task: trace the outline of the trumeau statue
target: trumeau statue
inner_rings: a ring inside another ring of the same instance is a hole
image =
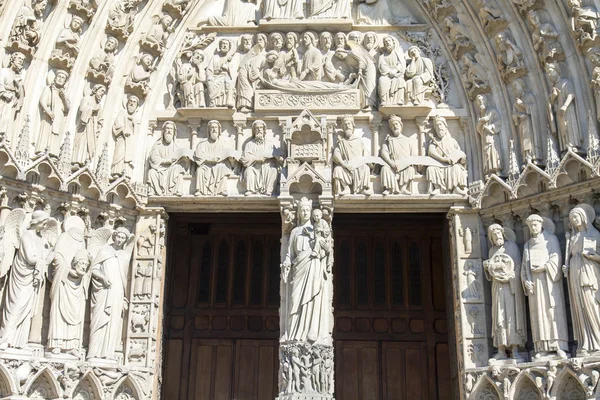
[[[275,191],[276,185],[278,180],[280,168],[283,162],[282,152],[277,146],[266,139],[267,127],[263,120],[255,120],[252,125],[252,133],[253,137],[245,144],[243,154],[240,161],[245,168],[243,174],[243,178],[246,188],[245,195],[262,195],[271,196]]]
[[[96,151],[98,137],[103,125],[103,119],[101,109],[101,103],[106,91],[106,87],[100,83],[93,86],[90,94],[83,99],[80,105],[78,113],[79,121],[77,133],[74,143],[73,158],[73,162],[81,166],[93,159]]]
[[[519,248],[514,241],[515,237],[514,232],[497,224],[492,224],[488,229],[488,238],[492,245],[489,251],[489,259],[484,261],[483,265],[486,276],[492,283],[492,337],[498,352],[494,355],[493,360],[501,360],[507,357],[506,351],[510,350],[512,359],[521,359],[519,348],[525,345],[527,334],[524,296],[521,281],[521,256]]]
[[[233,55],[230,50],[232,46],[230,41],[226,39],[221,39],[218,44],[218,51],[209,59],[206,71],[209,103],[209,107],[228,107],[233,108],[235,104],[234,97],[235,88],[232,73],[231,63]]]
[[[170,121],[166,121],[162,127],[161,137],[153,146],[148,157],[149,169],[147,178],[151,194],[160,196],[165,195],[182,195],[180,187],[183,174],[184,174],[192,152],[178,147],[175,142],[177,134],[177,128],[174,122]]]
[[[513,110],[512,119],[517,129],[518,136],[520,140],[522,155],[523,163],[540,159],[540,150],[536,147],[534,128],[534,114],[536,107],[535,99],[531,92],[526,92],[525,82],[521,78],[517,78],[512,84],[514,91],[515,99],[513,105]]]
[[[137,124],[136,113],[139,107],[139,97],[132,95],[128,97],[125,108],[119,112],[113,124],[112,133],[115,144],[111,168],[111,176],[114,178],[121,176],[131,177],[133,170],[133,161],[135,150],[134,142]]]
[[[361,136],[356,133],[354,119],[351,115],[346,115],[341,117],[342,134],[338,138],[338,142],[333,152],[332,161],[336,164],[333,170],[333,181],[336,195],[355,194],[362,194],[369,195],[373,194],[370,184],[370,168],[368,164],[364,162],[364,157],[369,156],[367,149]]]
[[[549,116],[551,119],[551,127],[558,135],[560,148],[563,152],[569,149],[578,150],[582,149],[583,138],[578,126],[577,117],[577,110],[575,100],[575,91],[572,82],[568,79],[561,76],[561,67],[556,63],[550,63],[545,66],[546,72],[553,86],[548,100],[549,110]]]
[[[466,156],[455,139],[450,136],[446,120],[442,117],[436,116],[433,121],[433,128],[434,134],[431,135],[431,140],[428,147],[428,155],[443,164],[442,166],[429,166],[426,171],[427,177],[431,187],[429,192],[433,194],[445,193],[452,194],[466,194],[467,181]]]
[[[62,70],[57,70],[52,83],[45,87],[40,98],[41,123],[36,144],[36,153],[42,153],[48,150],[51,155],[58,155],[60,146],[59,136],[64,125],[65,119],[70,107],[70,102],[67,97],[65,91],[65,85],[69,76],[67,72]]]
[[[563,271],[568,279],[568,283],[574,338],[577,342],[577,357],[583,357],[600,350],[600,305],[598,301],[600,297],[600,232],[592,225],[595,219],[596,214],[593,207],[587,204],[579,204],[569,212],[569,219],[572,229],[571,234],[566,234],[567,239],[565,263]]]
[[[51,54],[49,62],[56,67],[69,70],[72,68],[76,58],[80,51],[79,46],[83,24],[83,20],[78,16],[73,16],[70,23],[69,27],[62,30],[61,31],[56,41],[55,48]]]
[[[499,114],[497,110],[489,106],[486,95],[481,94],[476,97],[475,101],[479,114],[477,125],[477,131],[481,137],[484,174],[489,175],[497,172],[502,169],[500,155],[498,150],[499,146],[499,138],[501,125]]]
[[[561,358],[566,358],[566,352],[568,348],[568,339],[566,310],[561,267],[562,263],[562,255],[557,237],[553,234],[554,228],[553,222],[536,214],[532,214],[526,219],[526,223],[529,228],[531,238],[525,243],[523,255],[523,262],[521,270],[521,278],[525,294],[529,299],[530,318],[533,340],[536,354],[534,359],[539,359],[548,355],[555,354]]]
[[[53,255],[50,251],[58,235],[58,223],[45,212],[39,210],[32,213],[29,227],[21,234],[23,221],[25,214],[11,226],[6,228],[4,240],[8,240],[15,244],[13,249],[17,250],[10,269],[0,320],[0,350],[8,347],[23,348],[27,346],[32,318],[37,309],[37,301],[45,280],[48,264],[52,261]],[[14,253],[9,255],[8,259],[12,259]]]
[[[97,55],[91,58],[87,74],[88,78],[97,83],[109,84],[114,74],[115,62],[115,58],[119,43],[115,37],[111,36],[107,36],[103,46],[103,54]]]
[[[113,359],[122,337],[122,324],[123,314],[127,307],[126,290],[133,247],[133,237],[126,228],[120,227],[115,230],[112,235],[112,243],[101,249],[95,257],[91,267],[91,303],[90,336],[88,358],[98,358]]]
[[[194,153],[194,160],[197,166],[196,171],[196,196],[207,195],[216,195],[227,196],[227,180],[229,176],[233,174],[233,168],[236,162],[234,147],[233,143],[230,143],[223,137],[221,125],[217,120],[210,120],[207,125],[208,137],[199,141]]]
[[[378,68],[380,75],[378,88],[381,106],[394,105],[403,105],[405,101],[406,85],[405,77],[406,67],[406,59],[402,51],[399,47],[394,37],[390,35],[383,38],[383,51],[378,60]]]
[[[25,57],[22,53],[16,52],[10,55],[8,67],[0,69],[0,137],[5,136],[9,126],[16,118],[17,113],[20,112],[25,94],[21,73],[24,67]]]
[[[415,176],[415,166],[408,164],[402,164],[404,158],[418,155],[418,141],[416,135],[406,136],[403,131],[403,124],[401,118],[393,114],[389,119],[389,123],[390,133],[385,140],[381,148],[381,158],[388,164],[381,167],[381,184],[383,188],[383,195],[400,193],[410,195],[412,182]]]

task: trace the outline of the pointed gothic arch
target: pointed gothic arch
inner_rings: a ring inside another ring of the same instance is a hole
[[[23,391],[28,397],[28,398],[44,400],[53,400],[62,397],[62,390],[55,376],[49,367],[45,367],[32,377],[23,390]]]
[[[73,400],[101,400],[103,395],[102,384],[96,375],[90,370],[85,373],[73,391],[72,396]]]

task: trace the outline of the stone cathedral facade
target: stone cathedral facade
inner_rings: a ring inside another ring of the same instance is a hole
[[[145,400],[390,400],[394,399],[579,400],[600,398],[600,140],[600,0],[0,0],[0,399]]]

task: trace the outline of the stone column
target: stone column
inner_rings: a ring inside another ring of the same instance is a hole
[[[321,195],[317,204],[309,198],[295,199],[291,197],[280,197],[282,220],[282,277],[281,281],[279,394],[276,400],[332,400],[334,396],[334,352],[332,335],[333,327],[333,240],[331,228],[332,210],[332,196]]]

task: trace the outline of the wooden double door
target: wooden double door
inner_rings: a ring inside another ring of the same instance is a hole
[[[165,309],[165,350],[163,398],[185,400],[274,400],[278,393],[279,279],[281,225],[278,215],[226,215],[172,216],[170,224],[169,255]],[[418,400],[451,399],[442,254],[442,218],[382,215],[355,215],[337,214],[334,222],[335,244],[334,282],[336,379],[336,400]]]

